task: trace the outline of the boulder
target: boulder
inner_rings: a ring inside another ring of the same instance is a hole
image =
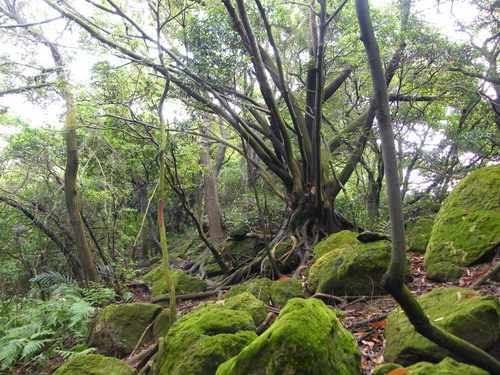
[[[153,325],[153,335],[155,339],[159,339],[160,337],[164,337],[167,333],[171,326],[170,311],[169,309],[163,309],[159,315],[156,318]]]
[[[231,310],[219,305],[206,305],[180,318],[170,329],[164,340],[164,344],[160,345],[159,351],[153,366],[152,373],[160,375],[213,375],[219,365],[239,353],[241,349],[257,337],[255,332],[256,328],[251,316],[246,312]]]
[[[424,253],[430,240],[432,229],[434,223],[433,219],[422,218],[417,220],[413,222],[408,223],[406,230],[406,234],[408,245],[408,250],[413,252]]]
[[[387,241],[378,241],[364,244],[362,243],[342,248],[338,248],[327,253],[317,260],[315,264],[311,267],[309,274],[308,289],[311,293],[323,293],[337,295],[368,295],[385,293],[381,285],[382,276],[384,275],[390,263],[391,251],[391,244]]]
[[[466,177],[457,185],[446,199],[436,217],[431,236],[425,255],[424,265],[429,266],[436,263],[446,261],[459,266],[469,266],[486,258],[494,252],[500,244],[500,188],[500,165],[480,169],[473,172]]]
[[[176,294],[180,295],[197,293],[205,291],[207,287],[207,283],[204,281],[192,276],[187,275],[179,271],[171,271],[171,277],[176,289]],[[169,291],[166,282],[164,278],[162,266],[160,265],[155,268],[143,277],[144,281],[152,283],[152,296],[157,297],[163,295],[169,294]]]
[[[499,338],[499,321],[500,307],[498,298],[492,295],[480,296],[474,291],[456,287],[435,289],[429,293],[417,298],[419,302],[435,325],[457,336],[482,349],[487,350],[494,346]],[[416,332],[404,314],[399,309],[388,316],[387,321],[388,325],[385,330],[386,344],[384,355],[387,361],[399,363],[405,366],[422,361],[437,362],[453,354],[440,347]]]
[[[445,261],[441,262],[429,265],[426,270],[428,279],[440,282],[451,282],[455,281],[461,277],[464,271],[462,268],[452,263]]]
[[[231,237],[237,239],[241,239],[245,237],[248,233],[250,233],[252,228],[247,224],[241,224],[241,225],[235,228],[229,232],[229,237]]]
[[[219,246],[219,250],[223,259],[227,262],[232,264],[236,266],[241,264],[256,256],[258,251],[261,247],[261,242],[259,238],[254,236],[247,236],[249,237],[235,238],[228,238]]]
[[[116,304],[105,307],[98,315],[89,332],[87,343],[89,347],[97,347],[100,353],[117,357],[122,358],[131,353],[146,329],[155,319],[162,310],[161,306],[149,303],[128,303],[126,304]],[[148,329],[142,341],[143,344],[151,342],[153,339],[152,329]]]
[[[118,359],[96,354],[90,354],[82,356],[78,356],[70,360],[57,369],[54,373],[54,375],[128,375],[133,375],[133,370],[126,363]]]
[[[247,292],[245,292],[224,300],[224,307],[233,310],[237,310],[247,312],[252,318],[256,326],[259,326],[265,319],[267,314],[267,310],[266,306],[262,301],[258,299],[253,295]]]
[[[361,242],[356,238],[359,234],[348,230],[343,230],[343,231],[333,234],[328,237],[317,244],[313,249],[314,259],[317,259],[329,252],[337,248],[343,248],[354,245],[358,244]]]
[[[302,286],[300,280],[289,278],[282,280],[273,281],[269,279],[263,278],[261,279],[252,279],[240,285],[234,286],[225,294],[224,298],[226,299],[239,294],[247,292],[253,295],[258,299],[268,305],[279,306],[284,306],[289,299],[296,298],[304,298],[305,294],[302,290]]]
[[[451,358],[447,357],[438,363],[420,362],[406,368],[406,374],[421,375],[453,375],[455,374],[460,375],[464,374],[471,375],[489,375],[488,372],[477,367],[463,363],[458,362]],[[392,370],[400,368],[403,369],[401,365],[393,363],[387,363],[377,367],[373,371],[374,375],[388,375]]]
[[[218,375],[240,375],[275,374],[302,375],[311,374],[320,375],[341,374],[345,375],[354,374],[358,375],[361,371],[360,366],[361,357],[353,337],[340,323],[333,312],[321,301],[316,299],[305,300],[301,299],[291,299],[284,308],[275,323],[260,336],[243,349],[237,356],[220,365],[216,373]]]

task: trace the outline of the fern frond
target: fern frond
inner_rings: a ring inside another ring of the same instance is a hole
[[[22,351],[25,344],[26,339],[16,339],[8,342],[6,345],[0,346],[0,361],[1,369],[5,369],[11,367],[17,360]]]
[[[70,350],[56,350],[55,352],[59,354],[67,361],[76,357],[94,353],[97,349],[97,348],[92,347],[81,351],[77,352]]]
[[[26,344],[23,349],[21,355],[21,359],[29,359],[31,358],[40,352],[46,344],[52,342],[52,338],[47,338],[47,339],[28,341],[27,340]]]
[[[63,284],[70,285],[77,285],[77,282],[71,277],[67,275],[63,275],[63,274],[57,271],[47,271],[36,276],[30,279],[30,282],[34,283],[38,283],[43,286],[50,287],[57,285]]]

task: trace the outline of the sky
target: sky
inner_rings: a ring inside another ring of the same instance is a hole
[[[11,96],[0,97],[0,106],[7,106],[12,113],[18,116],[33,126],[40,127],[49,127],[61,129],[63,125],[61,119],[61,115],[65,110],[63,101],[57,101],[49,105],[44,108],[36,106],[26,101],[22,95],[9,95]],[[442,4],[437,8],[435,0],[421,0],[416,2],[414,9],[418,15],[439,29],[442,34],[446,35],[455,40],[465,40],[466,36],[462,33],[457,33],[454,26],[453,19],[450,15],[450,8],[449,4]],[[84,84],[90,80],[90,67],[102,57],[100,56],[93,56],[86,52],[80,50],[69,66],[71,79],[74,84]],[[464,21],[470,21],[474,15],[466,6],[459,7],[455,6],[453,10],[455,15]],[[5,127],[0,125],[0,134],[7,134],[16,130],[14,129]],[[392,2],[392,0],[377,0],[376,3],[383,6]],[[76,42],[68,40],[68,45],[73,48]],[[3,142],[0,137],[0,148]],[[175,111],[167,111],[172,114]],[[51,66],[50,62],[46,65]],[[50,55],[46,58],[50,59]]]

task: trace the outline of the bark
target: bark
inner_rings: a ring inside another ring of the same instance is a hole
[[[361,35],[361,39],[364,44],[370,68],[374,90],[374,105],[376,110],[379,127],[385,171],[392,239],[392,254],[390,266],[383,280],[383,287],[390,292],[403,309],[417,332],[439,345],[464,358],[468,361],[492,373],[500,373],[500,362],[485,352],[433,325],[415,298],[404,284],[404,279],[406,264],[406,251],[403,212],[400,191],[398,167],[390,114],[388,93],[378,46],[372,26],[367,0],[356,0],[356,8]]]

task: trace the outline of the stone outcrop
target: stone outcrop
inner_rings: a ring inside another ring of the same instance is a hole
[[[72,359],[57,369],[54,373],[54,375],[133,375],[133,370],[127,364],[120,360],[114,358],[96,354],[88,354],[90,355],[79,356]]]

